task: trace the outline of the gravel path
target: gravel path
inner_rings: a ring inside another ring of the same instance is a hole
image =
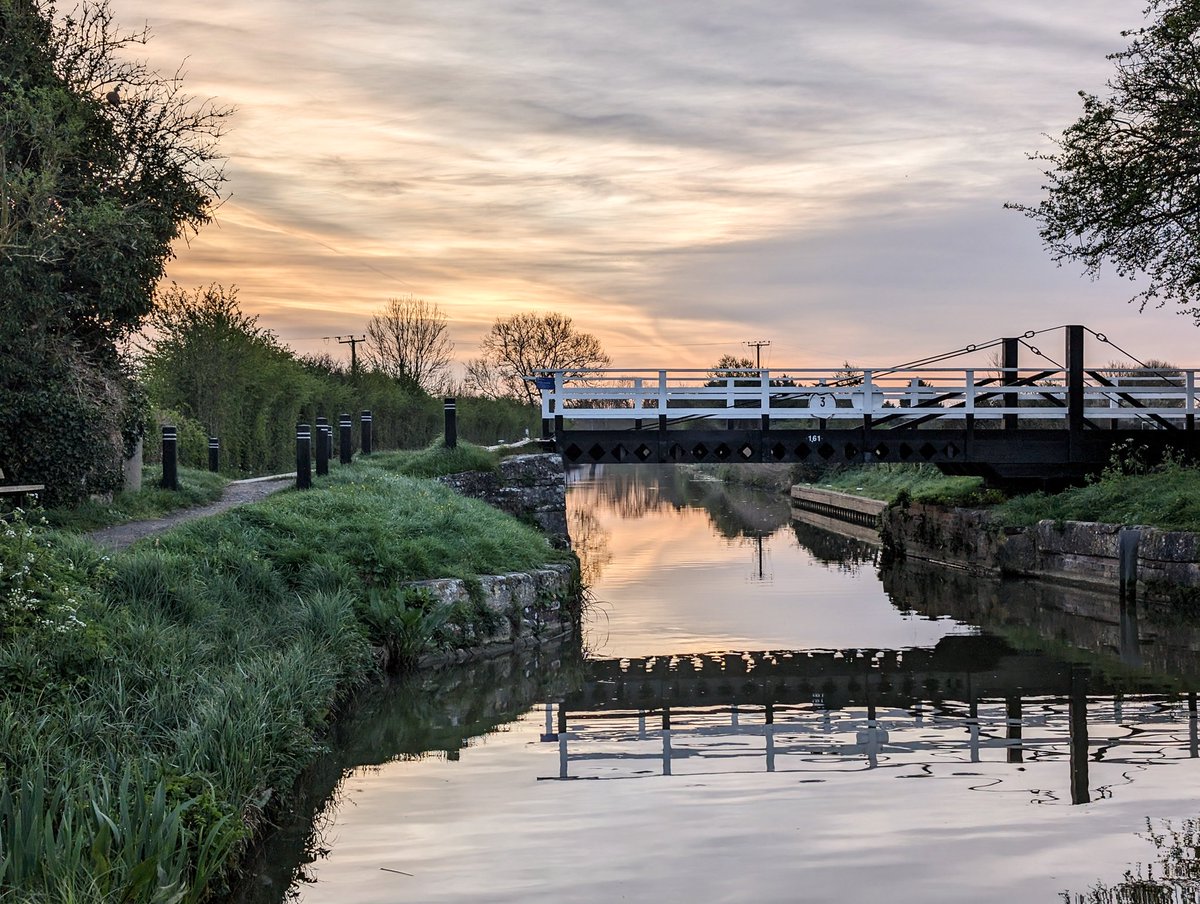
[[[123,549],[143,538],[154,535],[185,522],[217,514],[236,506],[258,501],[273,493],[294,485],[294,475],[281,475],[268,478],[259,478],[231,482],[226,486],[222,497],[219,501],[203,506],[180,510],[158,519],[126,523],[98,530],[87,535],[90,540],[111,550]]]

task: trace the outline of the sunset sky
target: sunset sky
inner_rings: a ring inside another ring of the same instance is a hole
[[[224,142],[230,198],[170,267],[169,276],[186,287],[214,282],[238,286],[243,307],[299,352],[347,350],[322,336],[357,333],[389,297],[412,295],[437,303],[448,316],[458,359],[470,358],[493,318],[524,310],[558,310],[600,337],[619,367],[704,367],[724,353],[747,354],[743,340],[770,340],[763,362],[776,367],[889,364],[948,348],[1073,321],[1104,331],[1136,355],[1194,364],[1197,328],[1171,310],[1138,311],[1125,302],[1137,289],[1112,273],[1093,283],[1071,264],[1059,270],[1042,249],[1034,225],[1002,204],[1039,200],[1040,168],[1027,158],[1077,117],[1079,89],[1101,92],[1113,66],[1104,56],[1125,46],[1120,30],[1140,25],[1143,0],[893,0],[708,2],[704,0],[346,0],[300,3],[289,0],[111,0],[118,21],[131,28],[148,22],[155,38],[140,54],[165,72],[184,64],[189,92],[238,108]],[[1114,358],[1098,348],[1093,364]]]

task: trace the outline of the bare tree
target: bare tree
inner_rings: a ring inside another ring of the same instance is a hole
[[[580,371],[607,367],[611,361],[594,335],[575,330],[570,317],[555,313],[535,313],[529,312],[498,319],[480,343],[481,357],[467,363],[467,385],[474,391],[489,397],[513,397],[536,405],[537,399],[534,388],[523,378],[543,369],[564,370],[568,379],[577,378]]]
[[[438,305],[410,296],[402,299],[390,299],[381,314],[374,315],[367,324],[364,356],[368,366],[430,394],[440,393],[449,385],[449,367],[454,344],[447,334],[447,318]]]

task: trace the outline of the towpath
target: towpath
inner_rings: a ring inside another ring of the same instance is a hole
[[[133,543],[146,537],[155,535],[185,522],[217,514],[237,506],[258,501],[273,493],[294,485],[294,475],[276,475],[270,477],[231,481],[225,488],[221,499],[211,504],[176,511],[161,518],[144,521],[131,522],[97,530],[87,535],[90,540],[111,550],[124,549]]]

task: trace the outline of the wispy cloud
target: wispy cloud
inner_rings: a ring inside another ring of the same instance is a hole
[[[997,334],[1038,320],[1103,319],[1155,345],[1160,358],[1178,333],[1162,315],[1138,319],[1122,302],[1129,288],[1118,280],[1092,284],[1047,262],[1031,225],[1001,204],[1038,197],[1038,167],[1025,158],[1077,116],[1077,89],[1100,91],[1111,67],[1103,56],[1124,45],[1118,31],[1141,21],[1137,0],[1041,0],[796,2],[523,2],[519,0],[349,0],[299,5],[281,0],[243,4],[173,0],[115,0],[116,13],[130,24],[148,18],[157,36],[150,49],[157,66],[171,69],[186,55],[190,89],[239,106],[226,146],[233,200],[170,268],[178,281],[238,283],[244,305],[288,336],[357,329],[391,295],[415,293],[447,310],[464,356],[493,317],[528,307],[561,309],[619,349],[618,362],[702,365],[715,356],[710,343],[762,335],[775,338],[775,355],[811,356],[816,335],[828,358],[886,356],[892,346],[957,344],[985,326]]]

